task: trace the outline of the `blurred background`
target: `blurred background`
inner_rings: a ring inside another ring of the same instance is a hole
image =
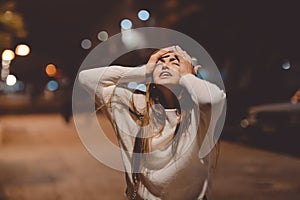
[[[76,1],[66,0],[40,1],[0,0],[0,49],[1,57],[0,106],[0,199],[122,199],[125,186],[123,174],[106,167],[94,159],[85,149],[78,138],[72,118],[72,87],[81,63],[92,49],[112,36],[124,30],[142,27],[163,27],[179,31],[191,37],[204,47],[216,63],[221,73],[227,91],[227,118],[221,138],[221,149],[219,162],[215,178],[214,199],[300,199],[300,185],[299,181],[300,153],[299,137],[300,129],[300,53],[299,3],[295,1],[229,0],[225,1],[207,0],[121,0],[100,1],[94,0]],[[129,53],[114,62],[133,66],[146,62],[150,52],[146,52],[137,59]]]

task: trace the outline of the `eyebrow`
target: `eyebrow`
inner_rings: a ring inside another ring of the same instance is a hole
[[[179,57],[176,55],[174,55],[175,58],[178,62],[180,62]],[[172,62],[174,59],[174,58],[171,60]]]
[[[166,55],[159,58],[159,60],[163,62],[165,62],[165,60],[163,59],[170,57],[170,55]],[[175,60],[178,60],[176,61],[180,62],[179,57],[176,55],[173,56],[176,58],[171,58],[170,61],[171,62]]]
[[[170,57],[169,56],[169,55],[165,56],[163,56],[159,58],[159,61],[163,62],[164,64],[165,62],[164,58]]]
[[[170,57],[170,55],[166,55],[161,57],[159,58],[162,59]]]

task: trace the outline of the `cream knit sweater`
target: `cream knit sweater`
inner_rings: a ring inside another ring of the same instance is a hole
[[[216,123],[222,111],[226,94],[215,85],[207,81],[198,78],[191,74],[181,77],[179,83],[188,90],[196,106],[192,111],[191,116],[191,123],[188,129],[183,134],[179,142],[176,157],[171,152],[171,142],[174,131],[179,118],[175,109],[165,109],[166,115],[166,122],[162,134],[152,138],[152,148],[153,152],[148,154],[144,163],[142,171],[142,183],[137,192],[137,199],[160,200],[189,200],[202,199],[205,194],[209,195],[208,186],[210,183],[210,170],[213,164],[215,154],[213,153],[214,147],[213,136]],[[103,67],[82,71],[79,75],[79,81],[92,95],[95,94],[96,100],[99,105],[112,101],[111,107],[107,108],[108,114],[111,119],[115,121],[116,127],[120,135],[118,137],[127,178],[126,179],[129,190],[133,187],[131,160],[135,137],[140,127],[131,117],[129,110],[133,102],[141,114],[145,111],[145,97],[142,93],[137,94],[123,87],[117,87],[119,83],[140,82],[145,81],[146,65],[139,67],[129,67],[115,66]],[[200,153],[201,148],[209,148],[210,153],[204,156]]]

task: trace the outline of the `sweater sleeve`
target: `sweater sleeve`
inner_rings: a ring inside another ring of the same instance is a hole
[[[214,84],[204,80],[198,78],[192,74],[188,74],[180,78],[180,84],[187,89],[190,94],[193,101],[198,104],[201,113],[200,118],[200,125],[198,130],[200,134],[197,134],[201,137],[202,143],[201,147],[199,151],[199,158],[204,158],[214,147],[217,141],[218,137],[215,137],[216,126],[219,119],[223,111],[226,100],[226,93]]]
[[[146,69],[145,65],[138,67],[131,67],[113,66],[103,67],[86,70],[81,71],[79,74],[79,81],[84,87],[91,95],[95,95],[98,104],[107,103],[111,96],[117,84],[131,82],[131,81],[138,82],[145,80]],[[123,91],[125,96],[125,100],[128,92]]]
[[[186,88],[190,94],[194,102],[198,103],[200,105],[211,104],[212,106],[221,102],[225,100],[226,96],[226,95],[223,90],[219,89],[216,85],[207,81],[198,78],[194,75],[192,74],[189,74],[182,76],[180,80],[180,84]]]

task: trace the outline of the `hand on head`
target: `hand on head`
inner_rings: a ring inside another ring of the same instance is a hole
[[[174,52],[175,48],[175,46],[169,46],[171,47],[167,47],[159,50],[150,56],[150,57],[146,65],[146,73],[148,74],[152,74],[154,70],[157,63],[161,57],[165,54],[170,52]]]
[[[148,74],[152,74],[157,64],[157,63],[161,57],[168,53],[175,53],[179,58],[180,62],[180,68],[179,72],[181,76],[191,73],[192,74],[197,74],[198,69],[202,66],[199,65],[195,66],[192,65],[192,59],[190,55],[185,51],[181,49],[177,44],[176,46],[172,46],[161,49],[153,54],[151,56],[147,63],[146,68],[146,73]]]

